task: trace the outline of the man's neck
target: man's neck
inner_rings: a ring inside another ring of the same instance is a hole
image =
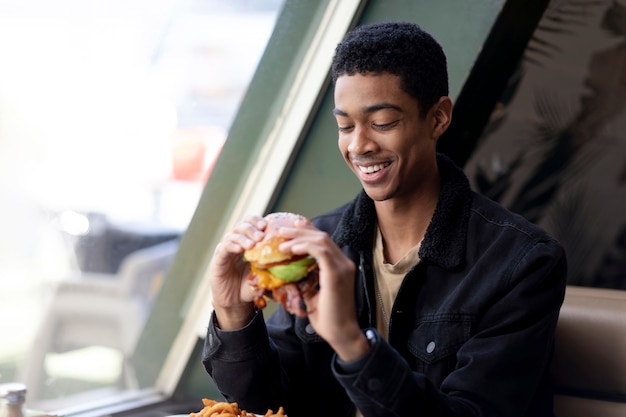
[[[378,224],[383,238],[385,261],[391,263],[395,263],[411,249],[421,242],[429,225],[435,210],[438,198],[438,192],[431,192],[411,201],[402,202],[395,200],[389,200],[381,202],[375,202]]]

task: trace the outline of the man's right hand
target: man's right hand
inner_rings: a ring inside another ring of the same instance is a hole
[[[255,292],[247,281],[250,271],[249,264],[243,260],[243,253],[263,239],[266,223],[262,216],[253,215],[247,217],[224,236],[222,240],[216,247],[209,269],[209,275],[213,307],[218,321],[219,327],[223,330],[234,330],[245,326],[250,320],[254,311],[254,304]]]

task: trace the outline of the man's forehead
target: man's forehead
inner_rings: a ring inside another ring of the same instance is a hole
[[[346,75],[338,79],[335,85],[334,98],[335,109],[333,110],[333,114],[338,115],[349,113],[369,113],[386,110],[403,111],[403,108],[412,104],[407,102],[412,98],[401,88],[399,81],[399,77],[389,74],[366,74],[368,75],[359,74],[357,75]]]

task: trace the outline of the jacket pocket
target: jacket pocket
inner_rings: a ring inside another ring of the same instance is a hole
[[[464,314],[440,314],[421,318],[408,339],[408,350],[414,355],[416,363],[416,370],[426,374],[434,383],[439,384],[456,366],[456,354],[460,347],[469,339],[471,332],[472,316]]]

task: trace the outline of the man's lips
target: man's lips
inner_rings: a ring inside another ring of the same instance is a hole
[[[357,157],[352,160],[353,165],[357,170],[358,176],[361,182],[372,184],[382,181],[388,172],[388,167],[393,164],[391,161],[371,161],[359,160]]]

